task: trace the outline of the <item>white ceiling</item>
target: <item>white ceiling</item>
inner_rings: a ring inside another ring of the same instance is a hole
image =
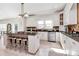
[[[66,5],[63,3],[25,3],[24,6],[25,13],[26,12],[29,14],[52,14],[57,10],[63,9],[62,8]],[[9,18],[17,17],[20,12],[20,10],[21,4],[19,3],[0,3],[0,19],[4,19]]]

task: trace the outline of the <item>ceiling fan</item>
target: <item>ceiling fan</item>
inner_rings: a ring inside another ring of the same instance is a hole
[[[26,12],[24,12],[24,3],[21,3],[21,14],[20,12],[19,16],[24,17],[35,16],[35,14],[29,14]]]

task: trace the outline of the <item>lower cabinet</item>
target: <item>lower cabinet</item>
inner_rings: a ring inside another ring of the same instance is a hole
[[[60,42],[63,49],[65,50],[65,45],[64,42],[65,44],[65,39],[66,39],[64,35],[61,33],[60,34]]]
[[[28,52],[34,54],[37,52],[40,47],[40,40],[39,40],[37,35],[28,35]]]
[[[50,41],[59,42],[60,40],[60,32],[48,32],[48,41]]]
[[[71,55],[79,55],[79,42],[76,41],[72,39],[70,40],[72,44],[70,45],[72,46],[71,51]]]
[[[38,32],[37,35],[40,40],[44,40],[51,41],[56,41],[54,42],[59,41],[60,41],[60,32]]]
[[[59,42],[60,40],[60,32],[56,32],[56,42]]]
[[[72,56],[78,56],[79,54],[79,42],[78,42],[71,38],[63,34],[59,35],[61,36],[60,41],[62,46],[65,51],[66,54],[70,56],[74,55]]]
[[[40,40],[48,40],[48,32],[38,32],[37,35]]]
[[[67,55],[71,55],[71,50],[72,46],[71,45],[70,38],[69,38],[66,36],[65,35],[64,45],[66,52]]]

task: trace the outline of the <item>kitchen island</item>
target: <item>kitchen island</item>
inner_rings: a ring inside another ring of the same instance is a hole
[[[17,51],[15,50],[22,52],[20,51],[28,52],[34,54],[36,53],[39,48],[40,41],[38,40],[40,39],[38,39],[36,34],[30,33],[29,34],[21,32],[22,33],[11,33],[7,34],[7,43],[6,48],[11,49]]]

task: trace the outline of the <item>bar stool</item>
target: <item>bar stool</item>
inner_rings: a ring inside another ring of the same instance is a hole
[[[15,51],[16,49],[16,45],[17,47],[16,42],[16,38],[12,38],[12,47]]]
[[[12,49],[12,40],[13,39],[9,38],[7,40],[7,47],[6,48]]]
[[[22,39],[21,47],[21,51],[27,52],[27,39]]]
[[[16,50],[20,51],[21,47],[21,39],[17,39],[16,42]]]

